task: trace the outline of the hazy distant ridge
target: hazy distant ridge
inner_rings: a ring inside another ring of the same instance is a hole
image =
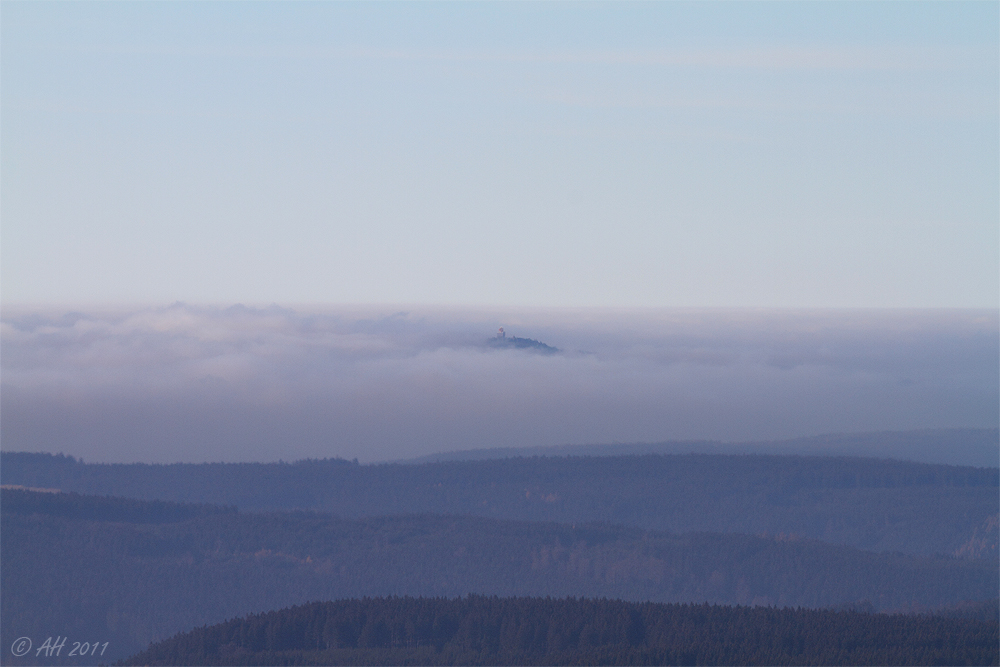
[[[701,454],[588,457],[549,457],[437,462],[417,465],[389,464],[363,465],[336,459],[263,464],[85,464],[68,457],[23,453],[0,454],[2,483],[145,499],[233,505],[243,510],[309,509],[335,513],[348,518],[413,513],[428,513],[570,523],[601,521],[656,530],[793,535],[866,549],[928,555],[938,553],[977,557],[996,555],[997,490],[1000,485],[1000,470],[875,459]]]
[[[694,453],[717,454],[769,454],[887,458],[920,462],[995,467],[1000,463],[1000,429],[935,429],[849,434],[832,434],[770,441],[725,442],[708,440],[670,441],[651,443],[573,444],[551,446],[474,449],[444,452],[395,461],[401,463],[415,463],[539,456],[615,456],[637,454],[677,454]]]

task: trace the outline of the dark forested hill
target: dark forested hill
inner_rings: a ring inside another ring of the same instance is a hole
[[[665,665],[996,665],[1000,659],[998,621],[963,621],[945,618],[791,609],[631,603],[616,600],[471,597],[462,599],[384,598],[315,603],[234,620],[182,634],[152,646],[123,663],[127,665],[574,665],[584,664]]]
[[[485,341],[488,347],[526,350],[546,354],[554,354],[561,351],[557,348],[549,345],[537,340],[528,338],[519,338],[515,336],[507,337],[496,336]]]
[[[312,509],[352,518],[407,513],[467,514],[494,518],[571,523],[602,521],[656,530],[795,535],[872,550],[928,555],[936,553],[992,558],[997,556],[998,469],[961,467],[875,459],[740,455],[655,455],[608,457],[542,457],[404,465],[398,464],[363,465],[335,459],[266,464],[85,464],[70,457],[20,453],[2,453],[2,483],[149,499],[232,505],[244,510]]]
[[[457,596],[466,594],[580,596],[659,601],[818,607],[852,605],[881,610],[923,610],[996,597],[1000,579],[996,561],[877,554],[805,539],[698,533],[679,535],[611,525],[535,523],[472,517],[408,516],[347,520],[309,512],[247,514],[221,508],[189,508],[134,501],[3,490],[0,553],[0,599],[3,603],[2,644],[6,652],[18,637],[30,637],[37,647],[49,635],[60,635],[73,641],[110,642],[105,657],[114,660],[144,648],[147,643],[207,623],[319,599],[389,595]],[[7,654],[7,664],[74,664],[30,655],[18,661]]]
[[[236,508],[202,504],[193,504],[158,501],[146,501],[115,497],[81,495],[77,493],[39,492],[28,489],[4,488],[2,492],[2,512],[6,514],[35,515],[46,515],[75,520],[148,524],[175,523],[219,513],[236,513]]]

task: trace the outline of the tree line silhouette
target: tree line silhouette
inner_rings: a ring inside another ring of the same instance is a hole
[[[354,599],[314,603],[237,619],[173,636],[120,663],[124,665],[565,665],[917,665],[996,665],[1000,659],[998,622],[990,621],[789,608],[641,603],[602,599],[504,598],[473,595],[457,599],[399,597]]]

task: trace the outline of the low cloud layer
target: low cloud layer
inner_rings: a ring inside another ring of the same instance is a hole
[[[366,461],[387,460],[458,449],[690,439],[733,441],[783,438],[837,432],[949,427],[996,427],[1000,419],[1000,328],[997,311],[633,311],[587,310],[535,311],[339,309],[219,308],[176,306],[118,311],[60,312],[6,308],[2,317],[2,445],[4,450],[64,452],[95,462],[266,461],[338,456]],[[561,350],[551,355],[485,345],[500,325],[515,336],[535,338]]]

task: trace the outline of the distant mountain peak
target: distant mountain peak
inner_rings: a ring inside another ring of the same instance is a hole
[[[508,336],[503,327],[500,327],[497,334],[492,338],[488,339],[487,345],[496,348],[504,348],[527,349],[547,354],[555,353],[561,351],[557,348],[546,344],[535,339],[527,338],[521,338],[512,335]]]

